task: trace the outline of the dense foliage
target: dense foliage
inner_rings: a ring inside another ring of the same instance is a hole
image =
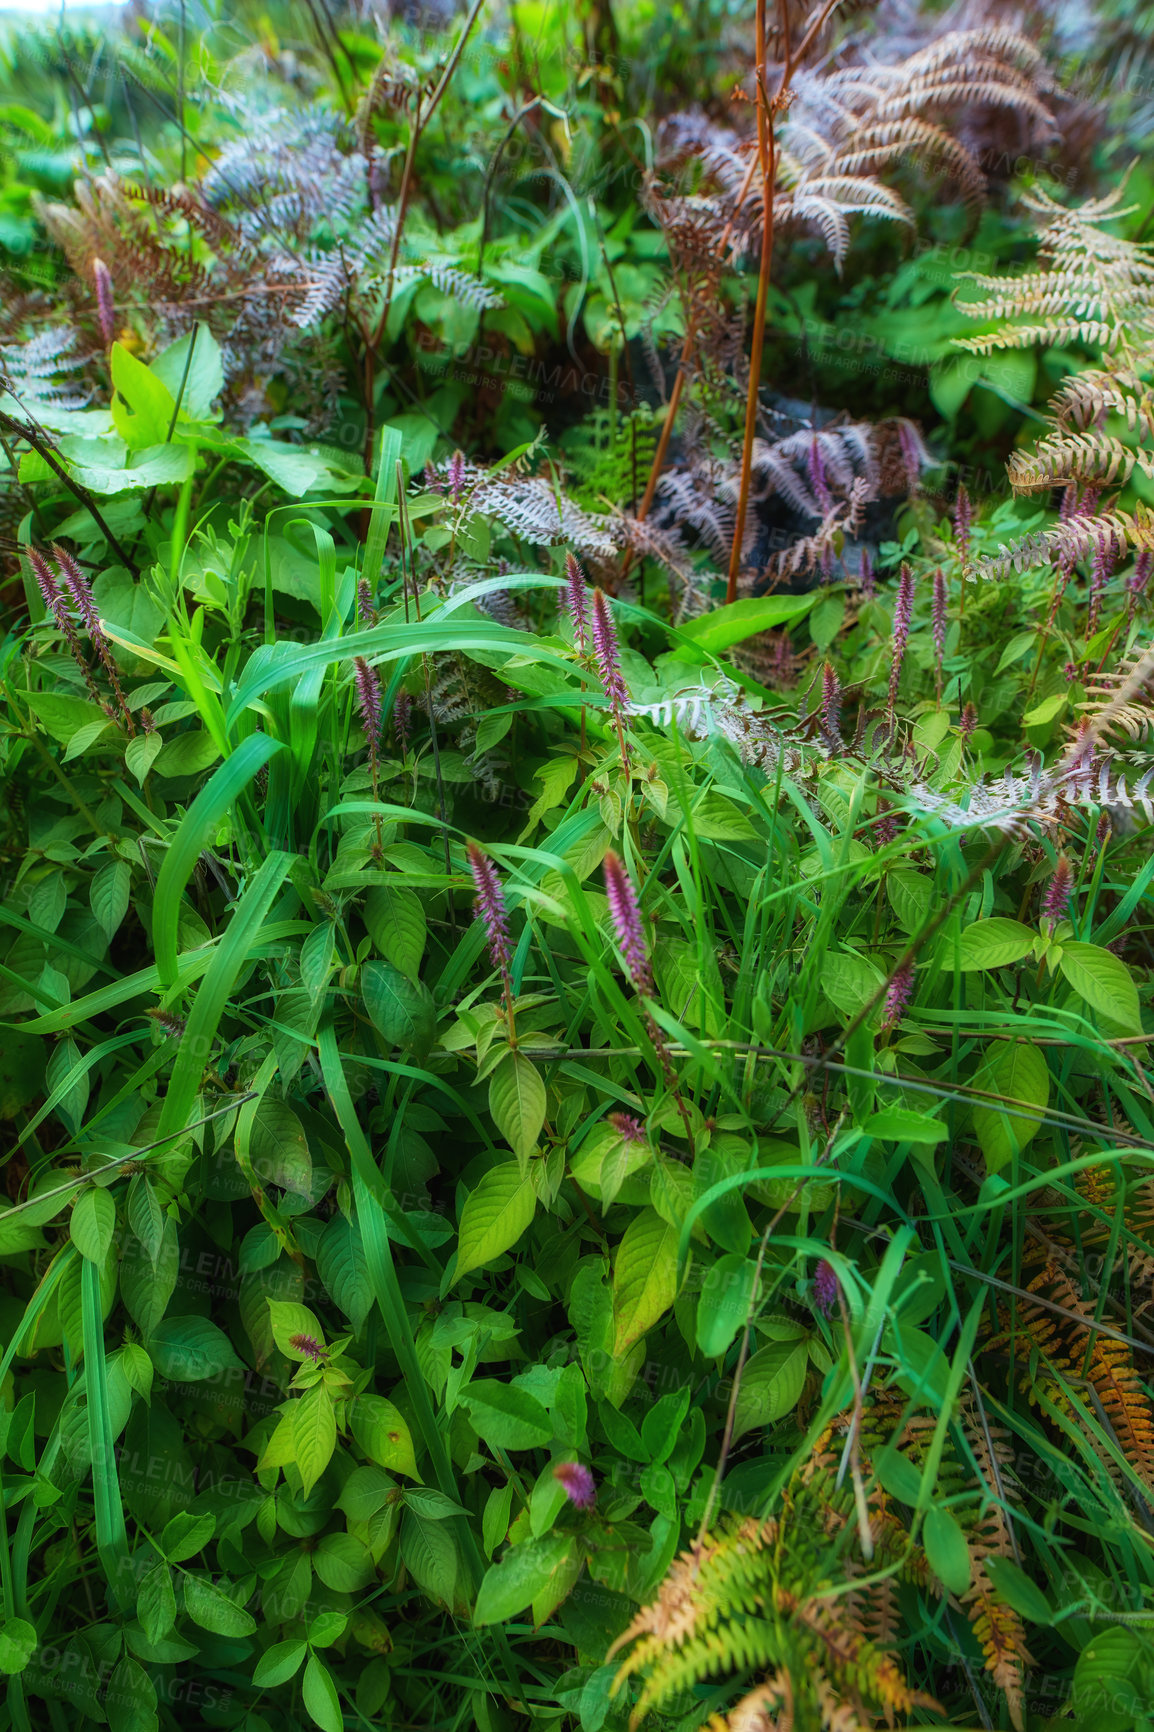
[[[1148,1729],[1154,1692],[1154,1124],[1150,826],[1154,819],[1154,276],[1148,7],[824,5],[512,3],[392,17],[307,3],[266,10],[208,5],[10,30],[0,46],[0,522],[4,579],[0,956],[0,1655],[6,1728],[386,1728],[851,1732],[881,1726]]]

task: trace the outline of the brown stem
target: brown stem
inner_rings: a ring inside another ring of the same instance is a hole
[[[766,86],[766,0],[756,0],[756,50],[758,157],[763,187],[763,234],[751,349],[749,379],[736,520],[730,558],[726,596],[727,604],[735,601],[750,488],[753,446],[757,419],[768,292],[774,233],[774,190],[776,167],[776,143]],[[779,95],[784,94],[791,67],[787,57]]]

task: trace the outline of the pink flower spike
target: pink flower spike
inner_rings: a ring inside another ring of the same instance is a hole
[[[1042,917],[1052,929],[1067,912],[1073,888],[1073,873],[1071,865],[1066,855],[1062,854],[1058,858],[1054,873],[1050,880],[1043,900]]]
[[[822,1259],[815,1269],[812,1285],[812,1307],[824,1317],[828,1316],[838,1299],[839,1285],[835,1271],[829,1261]]]
[[[822,684],[821,719],[825,742],[831,751],[840,751],[843,747],[840,725],[842,690],[837,674],[828,660],[823,667]]]
[[[639,907],[633,885],[619,856],[611,850],[604,858],[603,868],[609,907],[618,943],[634,988],[638,993],[652,997],[655,993],[655,984]]]
[[[43,555],[35,548],[27,547],[27,556],[38,585],[46,610],[63,632],[71,625],[60,589],[55,576]]]
[[[449,495],[452,503],[456,505],[459,501],[464,490],[466,472],[464,454],[457,449],[449,460],[448,475]]]
[[[968,561],[973,517],[973,510],[965,484],[959,484],[955,501],[954,520],[955,539],[963,564]]]
[[[567,587],[562,593],[562,605],[566,608],[573,623],[575,645],[580,655],[587,654],[589,633],[588,588],[581,566],[572,552],[567,552],[565,560]]]
[[[507,977],[510,964],[510,940],[507,911],[502,884],[494,865],[475,842],[469,842],[467,852],[476,892],[474,907],[475,914],[485,925],[492,963],[501,971],[503,977]]]
[[[882,1026],[886,1028],[893,1027],[903,1016],[912,995],[914,975],[914,963],[906,962],[896,969],[888,984],[885,1000]]]
[[[876,581],[871,559],[867,549],[862,548],[859,572],[859,583],[864,599],[869,600],[873,598],[876,592]]]
[[[382,702],[378,675],[363,657],[355,657],[353,663],[357,705],[360,717],[371,751],[375,752],[381,729]]]
[[[103,650],[105,639],[102,624],[88,580],[79,564],[74,557],[58,544],[53,544],[52,552],[73,604],[79,614],[85,630],[98,650]]]
[[[113,298],[113,288],[112,279],[107,267],[101,259],[93,259],[93,273],[96,296],[98,315],[102,338],[106,347],[110,347],[115,338],[116,326]]]
[[[563,1487],[569,1500],[577,1509],[586,1510],[594,1508],[596,1500],[596,1489],[594,1477],[591,1470],[581,1463],[557,1463],[553,1470],[554,1476]]]
[[[616,1112],[608,1114],[608,1122],[627,1144],[648,1145],[648,1137],[643,1124],[635,1116],[620,1112]]]
[[[948,591],[944,573],[940,566],[934,571],[933,584],[932,613],[932,631],[936,658],[940,674],[943,659],[948,625]]]

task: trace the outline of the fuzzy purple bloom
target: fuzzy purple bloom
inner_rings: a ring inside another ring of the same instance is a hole
[[[1042,907],[1042,917],[1052,928],[1067,912],[1073,888],[1073,871],[1068,858],[1062,853],[1058,858],[1054,872],[1047,886]]]
[[[1154,555],[1150,549],[1144,547],[1135,556],[1134,569],[1128,581],[1127,587],[1131,596],[1138,597],[1145,592],[1150,575]]]
[[[592,615],[592,638],[600,676],[614,713],[624,709],[628,702],[628,694],[620,668],[619,651],[616,630],[606,597],[599,587],[593,592]]]
[[[1092,562],[1089,591],[1086,630],[1087,638],[1092,637],[1097,628],[1105,588],[1114,569],[1116,561],[1116,545],[1112,534],[1106,534],[1099,539]]]
[[[963,709],[959,723],[959,732],[964,743],[969,741],[978,724],[978,712],[972,703],[968,702]]]
[[[464,490],[465,480],[465,458],[461,451],[457,449],[449,460],[448,471],[448,483],[450,500],[454,505],[458,503]]]
[[[608,1121],[625,1143],[648,1145],[648,1137],[643,1124],[635,1116],[621,1112],[615,1112],[608,1115]]]
[[[564,1488],[569,1500],[577,1509],[586,1510],[594,1508],[596,1500],[596,1489],[594,1477],[591,1470],[582,1463],[558,1463],[553,1470],[554,1476]]]
[[[914,965],[911,961],[900,965],[891,977],[886,992],[882,1027],[892,1027],[901,1019],[912,995],[914,975]]]
[[[470,842],[468,846],[468,858],[477,894],[474,904],[474,913],[485,925],[492,964],[507,978],[510,964],[510,940],[508,918],[503,889],[499,876],[493,864],[476,843]]]
[[[361,721],[372,752],[375,753],[380,734],[382,714],[382,702],[379,681],[376,672],[363,657],[355,657],[353,662],[357,705]]]
[[[898,420],[898,436],[900,451],[908,489],[911,495],[916,493],[920,487],[923,450],[921,442],[914,428],[909,422],[903,418]]]
[[[413,700],[408,692],[401,692],[395,702],[393,714],[393,724],[396,738],[403,753],[408,751],[411,735]]]
[[[303,1333],[298,1333],[289,1337],[289,1345],[295,1350],[314,1363],[319,1363],[328,1357],[328,1352],[314,1336]]]
[[[43,555],[30,546],[27,550],[27,556],[38,585],[46,610],[52,617],[60,630],[67,635],[71,628],[71,623],[64,600],[55,576]]]
[[[948,591],[945,576],[942,568],[938,566],[933,577],[932,616],[932,632],[938,669],[940,674],[943,658],[948,625]]]
[[[424,475],[424,481],[427,488],[434,493],[443,494],[445,490],[445,482],[431,461],[425,464]]]
[[[580,655],[584,656],[588,649],[590,623],[588,605],[588,588],[583,571],[572,551],[566,553],[566,588],[562,593],[562,608],[568,612],[573,624],[575,645]]]
[[[376,622],[376,612],[369,583],[363,576],[358,582],[357,589],[358,612],[362,620],[367,619],[372,623]]]
[[[103,261],[98,258],[93,260],[93,273],[98,315],[102,338],[106,347],[110,347],[115,337],[116,324],[113,300],[113,287],[111,275]]]
[[[839,1290],[839,1283],[833,1267],[828,1260],[822,1259],[817,1265],[814,1273],[812,1285],[812,1301],[813,1309],[824,1317],[828,1316],[837,1302]]]
[[[968,562],[973,518],[973,508],[965,484],[959,484],[955,501],[954,516],[955,541],[964,565]]]
[[[772,666],[774,683],[783,689],[793,684],[793,655],[791,639],[789,633],[783,631],[778,637],[774,645]]]
[[[623,955],[630,978],[637,992],[649,996],[655,994],[655,984],[640,911],[634,887],[619,856],[611,851],[606,854],[603,864],[604,878],[610,911],[619,947]]]

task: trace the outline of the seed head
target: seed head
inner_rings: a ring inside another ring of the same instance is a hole
[[[633,885],[619,856],[611,851],[606,854],[603,864],[605,882],[610,911],[619,947],[635,990],[640,994],[654,996],[655,984],[639,907]]]
[[[96,296],[98,315],[102,338],[106,347],[110,347],[114,339],[116,327],[113,300],[113,287],[111,275],[102,260],[98,258],[93,261],[93,273]]]

